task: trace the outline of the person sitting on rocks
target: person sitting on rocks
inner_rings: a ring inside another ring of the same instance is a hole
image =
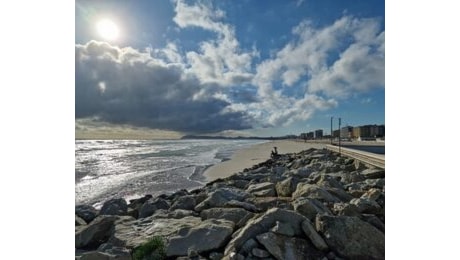
[[[278,152],[277,151],[277,147],[274,147],[274,150],[271,151],[271,158],[275,158],[279,156]]]

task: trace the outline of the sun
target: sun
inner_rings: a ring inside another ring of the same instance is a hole
[[[107,19],[103,19],[99,21],[98,21],[96,25],[97,32],[98,32],[101,37],[107,40],[116,40],[119,36],[119,29],[117,25],[111,20]]]

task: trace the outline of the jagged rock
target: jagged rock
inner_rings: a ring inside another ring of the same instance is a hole
[[[100,215],[120,215],[118,216],[126,215],[127,213],[128,208],[126,200],[122,198],[117,198],[115,199],[111,199],[105,202],[102,207],[100,211]]]
[[[230,253],[239,251],[241,247],[248,239],[253,238],[262,233],[268,232],[276,223],[276,221],[279,221],[287,223],[291,226],[294,231],[294,235],[299,235],[303,233],[301,227],[301,223],[307,218],[293,211],[285,210],[277,208],[274,208],[269,210],[264,214],[257,218],[249,220],[245,226],[239,230],[239,232],[233,236],[232,240],[228,243],[225,249],[225,254],[227,257]]]
[[[290,224],[278,221],[277,220],[275,225],[271,230],[271,231],[277,234],[288,236],[294,236],[294,231]]]
[[[84,253],[79,257],[79,260],[110,260],[114,259],[113,256],[108,253],[103,252],[99,251],[92,251]],[[129,259],[131,259],[130,257]]]
[[[270,256],[270,253],[265,250],[263,250],[259,248],[253,248],[252,251],[251,251],[254,256],[261,258],[266,258]]]
[[[381,214],[382,210],[382,209],[378,203],[374,201],[367,198],[355,198],[350,201],[350,204],[356,205],[358,207],[358,211],[361,213],[377,214]]]
[[[213,192],[202,202],[195,207],[195,211],[200,212],[203,210],[214,207],[223,207],[226,202],[233,200],[241,201],[250,196],[247,192],[244,191],[239,189],[229,188],[220,188]]]
[[[233,186],[237,188],[245,190],[247,188],[249,181],[245,180],[230,180],[232,181],[228,181],[227,183],[229,186]]]
[[[332,195],[339,199],[340,201],[344,202],[348,202],[354,198],[353,196],[347,193],[347,192],[340,188],[326,188],[324,189]]]
[[[316,219],[316,229],[322,234],[330,248],[344,257],[351,259],[384,259],[385,255],[385,238],[383,233],[369,223],[361,220],[357,217],[339,216],[334,216],[318,215]]]
[[[249,198],[245,201],[252,203],[261,211],[265,211],[272,208],[281,208],[285,209],[292,210],[292,205],[291,207],[290,203],[293,199],[289,197],[255,197],[253,198]]]
[[[332,211],[336,214],[335,215],[341,216],[345,215],[346,216],[358,216],[360,215],[360,211],[358,207],[354,204],[344,203],[334,203]]]
[[[297,178],[289,177],[288,178],[280,182],[276,183],[275,189],[276,187],[276,193],[280,196],[286,197],[290,197],[295,190],[297,185],[299,182],[299,180]]]
[[[332,195],[327,191],[323,188],[317,185],[313,184],[303,183],[299,183],[297,186],[296,190],[292,195],[293,198],[296,199],[300,197],[305,197],[315,199],[322,201],[331,202],[340,202],[340,200],[336,197]]]
[[[130,260],[132,259],[130,250],[126,248],[118,247],[114,247],[114,246],[110,244],[104,243],[96,250],[98,251],[93,251],[85,253],[82,254],[80,260],[83,259],[91,260],[92,259],[97,260],[101,259],[120,260]]]
[[[377,168],[373,168],[375,169],[366,169],[360,172],[360,173],[364,178],[369,179],[375,179],[384,178],[385,176],[385,170],[383,169]]]
[[[251,238],[252,239],[249,239],[243,244],[241,248],[241,252],[247,254],[251,253],[253,249],[258,247],[259,245],[257,241],[255,239]]]
[[[201,218],[189,216],[179,219],[173,219],[169,218],[165,219],[157,219],[152,216],[146,218],[135,220],[117,220],[114,225],[111,236],[108,241],[112,245],[121,247],[134,248],[149,241],[154,236],[159,236],[166,239],[177,234],[180,229],[197,226],[202,222]]]
[[[97,248],[101,244],[107,241],[110,236],[110,231],[114,223],[118,218],[117,216],[112,216],[102,215],[97,217],[89,224],[78,230],[75,235],[75,248]]]
[[[328,247],[326,243],[322,237],[318,234],[310,220],[307,219],[303,221],[301,225],[303,230],[305,234],[316,248],[322,251],[324,251],[328,249]]]
[[[139,210],[145,202],[152,198],[153,198],[153,196],[149,194],[148,194],[143,197],[135,199],[132,199],[128,201],[130,202],[128,206],[129,208]]]
[[[376,188],[383,189],[385,185],[385,179],[383,178],[379,179],[367,179],[363,182],[370,188]]]
[[[94,207],[87,205],[79,205],[75,207],[75,214],[81,218],[87,223],[89,223],[97,217],[97,211]]]
[[[185,195],[185,196],[177,198],[175,202],[172,205],[170,209],[171,210],[180,209],[189,210],[193,210],[196,205],[196,201],[194,196],[190,195]]]
[[[85,225],[87,224],[84,219],[83,219],[77,215],[75,215],[75,226],[80,226]]]
[[[265,183],[254,184],[250,185],[247,189],[246,191],[249,193],[252,193],[253,195],[261,197],[262,196],[275,196],[276,193],[274,184],[270,182],[263,182]]]
[[[173,211],[169,211],[162,209],[160,209],[156,211],[155,212],[152,216],[157,219],[160,218],[167,218],[180,219],[187,216],[198,216],[198,214],[191,210],[187,210],[177,209]]]
[[[329,175],[321,175],[319,179],[316,183],[319,186],[327,188],[335,188],[343,190],[343,188],[342,184],[334,178]]]
[[[238,224],[240,220],[241,220],[247,217],[247,215],[254,215],[254,214],[242,208],[210,208],[212,209],[203,210],[200,214],[201,218],[204,220],[211,219],[211,218],[228,220],[234,222],[232,223]]]
[[[233,231],[234,223],[226,220],[208,219],[196,226],[179,230],[178,235],[171,237],[166,247],[166,255],[169,257],[187,255],[187,250],[192,247],[196,252],[200,253],[220,248],[228,241]]]
[[[384,233],[385,231],[385,225],[379,218],[374,215],[370,214],[362,214],[361,217],[361,219],[369,223]]]
[[[227,202],[222,206],[226,207],[235,208],[233,207],[241,208],[245,209],[251,212],[260,212],[260,209],[256,207],[256,206],[252,204],[247,202],[243,202],[236,200],[231,200]]]
[[[294,208],[294,212],[295,211],[301,214],[311,220],[314,221],[317,214],[332,214],[331,211],[320,202],[318,200],[306,198],[301,197],[301,198],[296,199],[292,204]]]
[[[272,168],[272,171],[274,175],[281,175],[288,169],[284,166],[276,166]]]
[[[348,184],[356,182],[360,182],[365,180],[365,178],[357,172],[355,170],[354,172],[346,173],[341,174],[341,183],[344,184]]]
[[[380,189],[374,188],[370,188],[366,193],[361,196],[361,198],[366,199],[366,198],[373,201],[377,201],[380,197],[381,196],[383,195]]]
[[[257,236],[257,240],[277,259],[280,260],[291,259],[289,260],[319,259],[323,254],[317,250],[306,240],[300,238],[296,238],[288,237],[282,235],[278,235],[271,232],[267,232]]]
[[[139,218],[144,218],[153,215],[157,210],[162,209],[169,209],[169,203],[165,200],[159,197],[155,198],[150,199],[144,203],[140,209],[139,214]]]

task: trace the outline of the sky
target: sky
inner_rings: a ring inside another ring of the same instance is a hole
[[[332,116],[334,129],[337,129],[339,116],[343,127],[370,124],[385,124],[385,2],[376,0],[360,1],[329,0],[257,1],[194,1],[174,0],[152,1],[86,1],[76,0],[75,5],[75,130],[77,138],[91,138],[102,132],[109,133],[107,137],[134,135],[144,137],[173,138],[186,134],[215,134],[233,136],[277,136],[300,133],[323,129],[325,134],[330,133]]]

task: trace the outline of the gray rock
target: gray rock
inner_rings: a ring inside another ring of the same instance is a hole
[[[242,208],[247,210],[251,212],[259,212],[260,210],[253,204],[247,202],[243,202],[235,200],[231,200],[227,202],[222,206],[227,207],[233,207]]]
[[[97,217],[97,211],[94,207],[87,205],[79,205],[75,207],[75,214],[81,218],[87,223],[89,223],[94,219]]]
[[[385,231],[385,225],[379,218],[374,215],[370,214],[362,214],[360,218],[369,223],[384,233]]]
[[[248,193],[242,190],[233,188],[220,188],[210,194],[207,198],[195,207],[195,211],[200,212],[203,210],[210,208],[217,207],[222,207],[229,201],[234,200],[241,201],[250,196]]]
[[[200,253],[217,249],[223,246],[225,242],[227,242],[233,232],[234,223],[226,220],[208,219],[198,225],[191,228],[184,228],[179,231],[177,236],[171,237],[167,246],[166,247],[166,253],[168,257],[175,256],[180,256],[187,255],[188,249],[192,247],[196,252]]]
[[[242,208],[210,208],[212,209],[203,210],[200,214],[201,218],[204,220],[212,218],[219,219],[223,219],[231,221],[237,224],[248,215],[252,215],[254,214]]]
[[[180,197],[173,203],[170,209],[171,210],[179,209],[188,210],[193,210],[196,205],[196,201],[194,196],[190,195],[185,195],[187,196]]]
[[[327,188],[335,188],[343,190],[343,188],[342,184],[334,178],[329,175],[321,175],[319,179],[316,183],[319,186]]]
[[[221,253],[215,252],[213,252],[209,254],[209,259],[212,260],[220,260],[225,256]]]
[[[334,216],[318,215],[316,221],[316,229],[322,234],[330,248],[344,257],[351,259],[384,259],[385,255],[385,237],[383,233],[369,223],[361,220],[357,217],[339,216]]]
[[[285,209],[292,210],[292,205],[291,207],[290,203],[292,199],[288,197],[255,197],[253,198],[248,198],[246,201],[255,205],[255,207],[261,210],[261,211],[265,211],[272,208],[281,208]]]
[[[253,248],[252,250],[252,254],[257,257],[262,258],[266,258],[270,256],[270,253],[265,250],[263,250],[259,248]]]
[[[277,182],[275,187],[276,189],[276,193],[280,196],[286,197],[290,197],[295,190],[297,185],[299,182],[300,181],[296,178],[290,177],[278,183]]]
[[[276,195],[275,186],[273,183],[269,182],[263,182],[265,183],[254,184],[250,185],[247,189],[246,191],[256,196],[260,196],[258,197],[265,196],[274,196]]]
[[[89,252],[84,253],[80,256],[79,260],[111,260],[113,259],[111,255],[110,254],[98,251],[91,251]]]
[[[85,225],[87,224],[84,219],[83,219],[77,215],[75,215],[75,226],[80,226]]]
[[[232,239],[227,245],[225,249],[224,255],[228,256],[233,252],[238,252],[243,244],[249,239],[253,238],[260,234],[267,232],[275,225],[277,221],[288,223],[294,231],[294,235],[299,235],[303,233],[301,228],[301,224],[306,218],[298,213],[293,211],[285,210],[277,208],[274,208],[269,210],[264,214],[257,218],[254,218],[248,221],[246,225],[242,228],[241,228],[237,234],[234,234]]]
[[[202,222],[201,218],[189,216],[179,219],[157,219],[152,216],[146,218],[135,220],[117,220],[114,225],[111,238],[107,241],[115,246],[131,248],[134,248],[149,241],[154,236],[160,236],[166,240],[171,237],[176,235],[182,228],[191,228],[198,225]]]
[[[187,216],[198,216],[198,214],[191,210],[187,210],[177,209],[173,211],[169,211],[162,209],[156,211],[155,212],[152,216],[157,219],[162,218],[167,218],[180,219]]]
[[[385,179],[383,178],[379,178],[381,179],[367,179],[363,182],[370,188],[375,188],[384,189],[385,183]]]
[[[75,248],[97,248],[101,244],[107,241],[110,236],[110,231],[114,223],[118,218],[117,216],[113,216],[101,215],[96,218],[89,224],[76,232],[75,237]]]
[[[348,184],[356,182],[360,182],[365,180],[365,178],[359,174],[359,173],[355,171],[356,172],[344,173],[341,176],[341,183],[344,184]]]
[[[355,198],[350,201],[350,204],[356,205],[358,207],[358,211],[361,213],[376,214],[380,214],[382,213],[382,209],[378,203],[374,201],[367,198]]]
[[[328,247],[326,243],[322,237],[317,233],[312,223],[307,219],[302,222],[302,229],[307,237],[308,237],[314,246],[318,249],[322,251],[324,251],[328,249]]]
[[[276,166],[272,168],[272,170],[273,174],[277,175],[281,175],[288,169],[284,166]]]
[[[281,260],[290,259],[294,260],[315,259],[319,259],[323,254],[317,250],[306,240],[298,238],[293,238],[275,234],[271,232],[267,232],[257,236],[257,239],[276,259]]]
[[[119,198],[115,199],[111,199],[105,202],[102,207],[100,211],[100,215],[118,215],[123,216],[121,215],[126,215],[127,213],[128,208],[126,200],[122,198]]]
[[[144,203],[140,209],[139,214],[139,218],[144,218],[153,215],[157,210],[162,209],[169,209],[169,203],[165,200],[161,198],[157,197],[158,198],[154,198],[150,199]]]
[[[294,231],[290,224],[278,221],[277,220],[275,225],[271,230],[271,231],[277,234],[288,236],[294,236]]]
[[[296,199],[300,197],[305,197],[320,200],[318,201],[335,202],[340,202],[340,200],[336,197],[332,195],[327,191],[323,188],[317,185],[313,184],[303,183],[299,183],[297,186],[296,190],[292,195],[293,198]]]
[[[383,195],[380,189],[374,188],[370,188],[366,193],[361,196],[361,198],[368,199],[374,201],[376,201]]]
[[[292,204],[293,204],[294,211],[298,212],[312,221],[314,221],[317,214],[327,214],[332,215],[331,211],[320,202],[318,200],[306,198],[301,197],[301,198],[296,199]]]
[[[347,203],[334,203],[333,208],[334,209],[332,209],[335,214],[336,215],[341,216],[345,215],[346,216],[358,216],[360,215],[360,211],[358,207],[356,205]]]
[[[343,202],[348,202],[354,198],[353,196],[347,193],[347,192],[340,188],[325,188],[327,192],[328,192],[332,195],[339,199]]]
[[[377,168],[373,168],[375,169],[366,169],[360,172],[362,173],[360,173],[364,178],[369,179],[375,179],[384,178],[385,176],[385,170],[383,169]]]
[[[241,248],[241,252],[247,254],[251,253],[253,249],[258,247],[259,245],[257,241],[255,239],[251,238],[252,239],[249,239],[243,244]]]

